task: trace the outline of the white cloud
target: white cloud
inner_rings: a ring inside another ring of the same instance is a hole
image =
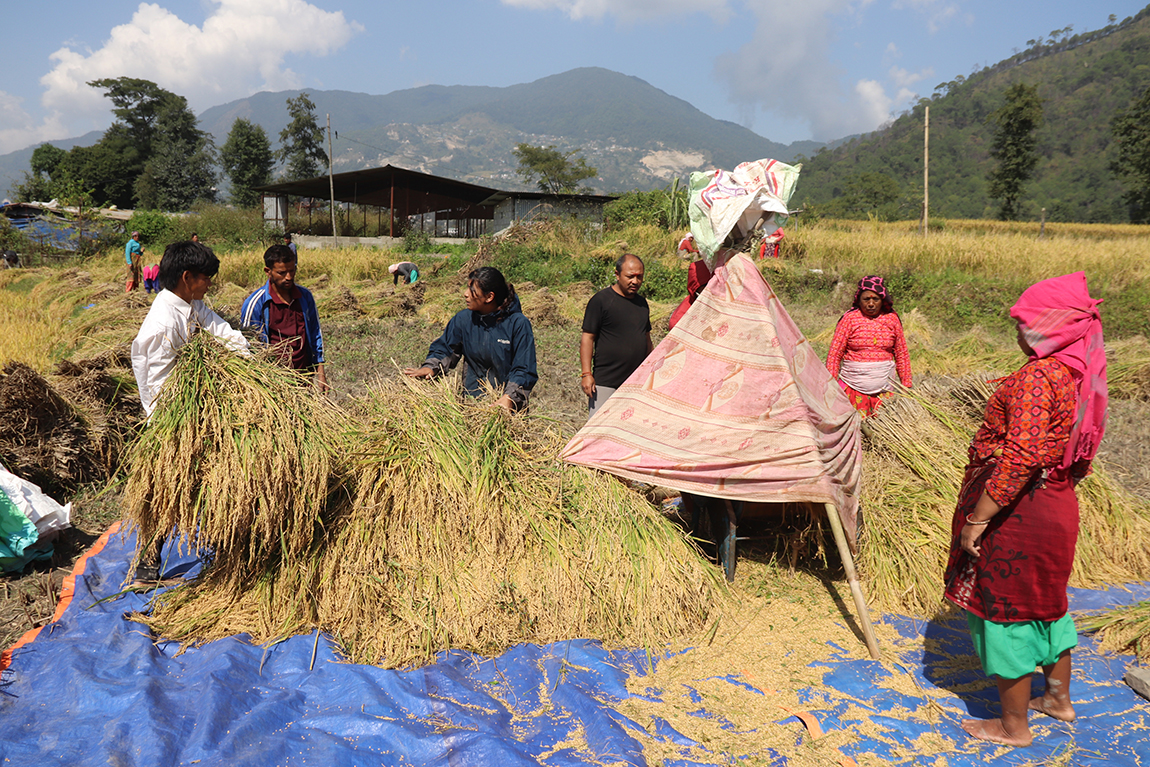
[[[558,10],[574,20],[587,19],[598,20],[609,14],[625,22],[663,19],[693,13],[705,13],[719,20],[728,19],[731,10],[727,0],[501,0],[505,5],[532,10]]]
[[[889,71],[889,76],[896,86],[905,89],[914,84],[923,80],[934,76],[934,71],[933,67],[927,67],[916,73],[909,72],[908,70],[898,67],[891,67]]]
[[[37,125],[33,118],[23,107],[23,99],[0,90],[0,154],[6,153],[24,148],[34,143],[69,137],[75,134],[64,125],[59,113],[51,113]]]
[[[113,28],[100,50],[80,52],[66,46],[52,54],[53,69],[40,80],[45,87],[42,103],[47,111],[68,114],[69,120],[108,114],[110,105],[99,91],[86,85],[91,80],[124,76],[147,79],[186,98],[195,110],[262,90],[283,90],[302,86],[302,79],[285,63],[289,58],[304,55],[324,56],[341,47],[364,28],[339,12],[327,12],[303,0],[207,0],[210,12],[201,28],[186,22],[158,4],[140,3],[130,22]]]

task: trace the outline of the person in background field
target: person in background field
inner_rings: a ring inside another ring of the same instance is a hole
[[[702,259],[693,260],[688,269],[688,294],[673,312],[669,319],[669,328],[673,329],[697,299],[698,295],[706,286],[713,274]],[[681,254],[689,254],[698,255],[698,251],[694,243],[693,235],[688,234],[680,241],[678,249]]]
[[[200,243],[200,239],[199,238],[198,233],[193,232],[191,236],[190,240],[195,243]]]
[[[21,265],[19,255],[14,251],[10,249],[6,249],[2,251],[3,259],[3,264],[6,269],[16,268],[20,268]]]
[[[469,396],[476,397],[483,395],[482,381],[503,392],[496,403],[510,412],[526,409],[531,391],[538,380],[535,344],[531,323],[523,313],[514,289],[496,268],[482,267],[471,272],[463,296],[466,308],[457,313],[449,322],[442,336],[431,344],[427,357],[421,368],[404,370],[409,377],[425,379],[444,374],[451,369],[463,358],[466,362],[464,389]]]
[[[997,677],[1001,718],[963,721],[962,728],[974,738],[1014,746],[1031,745],[1030,710],[1069,723],[1077,718],[1070,697],[1071,649],[1077,645],[1077,633],[1068,609],[1067,589],[1079,530],[1079,509],[1074,487],[1088,472],[1105,430],[1108,399],[1105,352],[1098,303],[1089,296],[1084,272],[1038,282],[1024,292],[1009,314],[1017,321],[1019,346],[1030,360],[1001,382],[987,403],[983,424],[975,434],[952,523],[952,546],[945,574],[945,598],[966,611],[974,646],[986,674]],[[1042,696],[1031,698],[1031,677],[1037,666],[1042,666],[1046,686]]]
[[[247,341],[242,335],[203,303],[203,299],[219,269],[219,260],[207,246],[187,241],[170,244],[166,249],[160,263],[158,279],[162,289],[153,302],[131,346],[131,361],[143,409],[149,418],[153,413],[164,384],[175,364],[178,352],[197,331],[204,330],[219,338],[232,349],[245,354],[250,353]],[[136,582],[143,584],[156,583],[160,578],[160,552],[163,540],[157,540],[147,547],[136,570]]]
[[[412,284],[416,282],[419,276],[418,267],[413,262],[402,262],[393,264],[388,267],[388,271],[393,275],[393,285],[397,285],[400,278],[402,278],[405,284]]]
[[[142,268],[142,272],[145,290],[147,294],[158,293],[160,289],[158,280],[159,268],[159,264],[153,264]]]
[[[292,241],[292,235],[290,232],[284,234],[283,241],[283,245],[290,249],[292,253],[298,257],[296,244]]]
[[[625,253],[615,263],[616,282],[592,296],[585,310],[580,344],[581,388],[588,397],[589,416],[593,416],[602,405],[645,359],[653,349],[649,309],[646,300],[637,294],[644,280],[644,265],[640,257]]]
[[[269,281],[246,298],[241,309],[241,321],[244,326],[256,329],[261,339],[279,350],[282,362],[295,370],[313,373],[316,385],[322,393],[328,390],[325,373],[323,340],[314,299],[310,291],[296,284],[297,260],[295,254],[285,245],[274,245],[266,250],[264,256],[264,269]]]
[[[911,387],[912,381],[909,355],[900,318],[894,310],[882,277],[868,276],[860,280],[851,309],[842,316],[837,324],[826,362],[829,372],[837,379],[853,405],[867,417],[873,415],[880,404],[882,395],[890,391],[895,377],[906,387]]]
[[[126,292],[131,292],[139,287],[143,254],[144,249],[140,241],[140,231],[133,231],[125,247],[125,255],[127,270]]]

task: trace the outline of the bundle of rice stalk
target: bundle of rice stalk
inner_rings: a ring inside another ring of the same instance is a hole
[[[350,658],[399,666],[432,661],[437,651],[455,647],[491,655],[519,642],[549,642],[574,637],[594,637],[613,644],[659,647],[670,638],[700,630],[725,588],[717,571],[706,563],[692,542],[639,495],[611,476],[562,463],[556,458],[564,440],[545,420],[508,417],[487,403],[459,399],[448,382],[425,388],[395,381],[378,383],[366,402],[363,463],[357,477],[357,495],[352,519],[323,555],[320,623],[342,638]]]
[[[336,638],[348,660],[400,667],[432,662],[439,652],[453,648],[494,655],[515,644],[592,636],[613,645],[661,648],[669,639],[700,631],[726,592],[720,573],[705,561],[693,543],[642,497],[614,478],[558,461],[563,440],[545,420],[507,415],[487,401],[460,400],[450,380],[431,385],[392,380],[377,382],[363,406],[354,508],[332,526],[306,566],[275,569],[262,593],[274,595],[275,609],[268,610],[253,592],[230,602],[208,587],[163,601],[148,622],[162,634],[189,641],[204,641],[244,631],[260,642],[318,626]],[[281,616],[294,615],[292,628]]]
[[[1150,346],[1144,338],[1140,336],[1107,344],[1108,368],[1107,372],[1110,395],[1116,398],[1150,401]]]
[[[160,394],[155,412],[128,454],[124,517],[137,528],[140,548],[174,530],[184,545],[211,550],[212,562],[203,580],[228,583],[229,587],[246,588],[276,567],[292,567],[309,554],[322,529],[329,495],[337,492],[341,474],[343,422],[335,406],[315,393],[305,378],[266,355],[242,356],[229,350],[208,333],[199,333],[181,349],[176,363]]]
[[[973,400],[991,391],[984,380],[974,377],[944,384],[925,384],[882,406],[863,426],[868,438],[864,457],[863,492],[864,524],[859,563],[870,596],[889,609],[902,609],[918,615],[933,615],[941,603],[942,578],[950,545],[950,525],[966,460],[966,451],[977,424],[969,416]],[[1150,579],[1150,554],[1144,542],[1150,539],[1150,505],[1126,492],[1110,479],[1103,465],[1095,461],[1094,473],[1076,487],[1080,509],[1080,531],[1070,585],[1087,588]]]
[[[1150,662],[1150,601],[1145,601],[1123,607],[1089,618],[1079,623],[1081,630],[1088,632],[1097,632],[1100,650],[1114,652],[1133,652],[1143,663]]]

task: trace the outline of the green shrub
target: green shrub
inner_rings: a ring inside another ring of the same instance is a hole
[[[141,241],[152,250],[162,252],[163,248],[171,241],[171,235],[173,228],[173,218],[160,211],[138,210],[133,213],[126,226],[127,232],[139,231]]]

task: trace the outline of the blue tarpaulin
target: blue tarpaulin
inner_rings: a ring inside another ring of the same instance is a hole
[[[700,746],[656,715],[645,729],[618,711],[630,675],[643,673],[645,654],[604,650],[596,641],[576,640],[544,646],[520,645],[493,659],[460,652],[444,653],[436,664],[416,670],[395,671],[341,662],[323,635],[299,636],[262,648],[238,636],[181,652],[176,643],[157,642],[126,614],[147,609],[145,595],[120,594],[134,545],[131,536],[113,532],[76,579],[73,598],[58,620],[12,654],[11,666],[0,675],[0,764],[5,765],[453,765],[524,765],[645,764],[637,730],[697,756]],[[1108,765],[1145,765],[1150,751],[1146,738],[1150,706],[1120,681],[1129,658],[1098,655],[1086,638],[1076,654],[1071,696],[1080,717],[1074,725],[1038,717],[1031,721],[1037,741],[1030,749],[1011,749],[970,742],[957,726],[961,717],[990,715],[994,692],[975,664],[935,662],[972,652],[963,621],[927,622],[887,616],[907,643],[886,649],[886,663],[850,658],[843,649],[828,644],[822,687],[803,691],[800,697],[827,729],[853,730],[849,703],[867,702],[870,733],[841,748],[845,756],[872,755],[905,764],[936,764],[938,756],[915,758],[915,740],[932,731],[960,746],[946,755],[947,765],[1040,763],[1072,746]],[[1150,597],[1150,586],[1129,591],[1073,592],[1071,609],[1090,609]],[[877,684],[893,669],[913,676],[920,688],[951,692],[930,697],[942,707],[942,716],[927,716],[927,697],[900,693]],[[169,548],[166,553],[175,570],[193,575],[198,564]],[[722,711],[708,710],[697,693],[692,714],[730,725]],[[782,767],[787,757],[769,750],[756,755],[761,763]],[[650,689],[641,697],[653,703],[672,702],[661,690]],[[726,681],[757,693],[751,682],[734,673]],[[713,764],[732,764],[731,755],[714,754]]]

